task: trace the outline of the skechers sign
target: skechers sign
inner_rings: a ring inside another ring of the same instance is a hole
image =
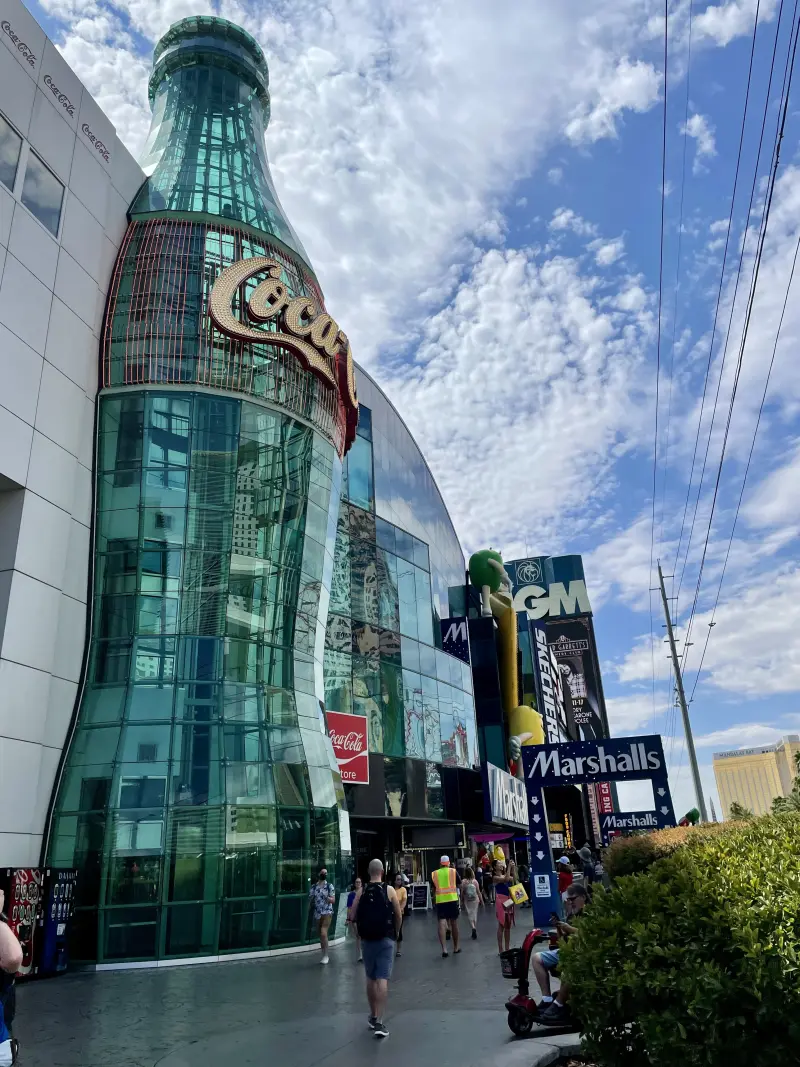
[[[569,555],[558,557],[535,557],[507,563],[505,567],[512,584],[515,612],[525,611],[531,620],[591,614],[591,607],[586,588],[581,555]]]
[[[534,653],[535,660],[534,671],[537,689],[537,705],[543,716],[546,737],[549,742],[554,744],[559,742],[561,735],[560,725],[565,719],[561,676],[557,662],[547,643],[547,634],[542,624],[531,626],[534,637],[535,648]]]
[[[647,779],[651,781],[658,808],[665,820],[664,825],[675,825],[674,812],[669,787],[661,737],[656,734],[637,737],[606,739],[522,747],[523,764],[529,799],[540,794],[542,788],[588,783]]]
[[[483,763],[482,768],[484,783],[484,803],[486,820],[491,823],[507,823],[528,828],[528,806],[524,783],[507,772],[489,763]]]

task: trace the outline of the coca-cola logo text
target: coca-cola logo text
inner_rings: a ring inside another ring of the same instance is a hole
[[[15,32],[8,21],[5,20],[0,23],[0,27],[31,67],[35,67],[37,58],[28,44],[21,40]]]
[[[363,716],[340,712],[328,711],[326,715],[328,732],[342,781],[355,784],[369,784],[369,761],[367,719]]]
[[[74,116],[75,105],[71,101],[59,88],[52,80],[48,73],[43,79],[44,83],[50,90],[54,97],[70,116]]]
[[[105,161],[110,163],[110,156],[105,144],[92,133],[88,123],[83,123],[81,129],[86,137]]]
[[[365,733],[355,731],[351,731],[346,734],[338,734],[334,732],[330,732],[330,737],[335,749],[342,752],[361,753],[365,748]]]

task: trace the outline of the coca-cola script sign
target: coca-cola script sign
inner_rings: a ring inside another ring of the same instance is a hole
[[[329,735],[331,739],[343,782],[353,784],[369,784],[369,774],[367,728],[367,717],[340,712],[326,711]]]

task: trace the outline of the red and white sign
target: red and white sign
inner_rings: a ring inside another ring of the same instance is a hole
[[[598,807],[601,814],[610,814],[614,812],[613,797],[610,783],[606,782],[602,782],[595,785]]]
[[[340,712],[326,711],[329,735],[332,742],[343,782],[353,784],[369,784],[369,774],[367,728],[367,717]]]

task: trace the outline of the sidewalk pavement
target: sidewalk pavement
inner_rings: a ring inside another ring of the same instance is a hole
[[[329,966],[320,966],[318,952],[260,960],[102,973],[76,973],[19,987],[16,1032],[21,1044],[20,1067],[258,1067],[272,1062],[284,1067],[354,1067],[376,1064],[386,1067],[435,1062],[461,1067],[540,1067],[557,1061],[560,1045],[576,1051],[577,1035],[515,1040],[507,1027],[504,1005],[515,984],[501,978],[492,912],[484,911],[479,916],[479,941],[463,938],[469,924],[462,920],[462,953],[442,959],[431,912],[407,917],[401,956],[395,963],[386,1018],[391,1037],[377,1041],[368,1028],[363,969],[356,961],[353,942],[331,949]],[[520,944],[531,923],[529,909],[521,910],[511,944]]]

